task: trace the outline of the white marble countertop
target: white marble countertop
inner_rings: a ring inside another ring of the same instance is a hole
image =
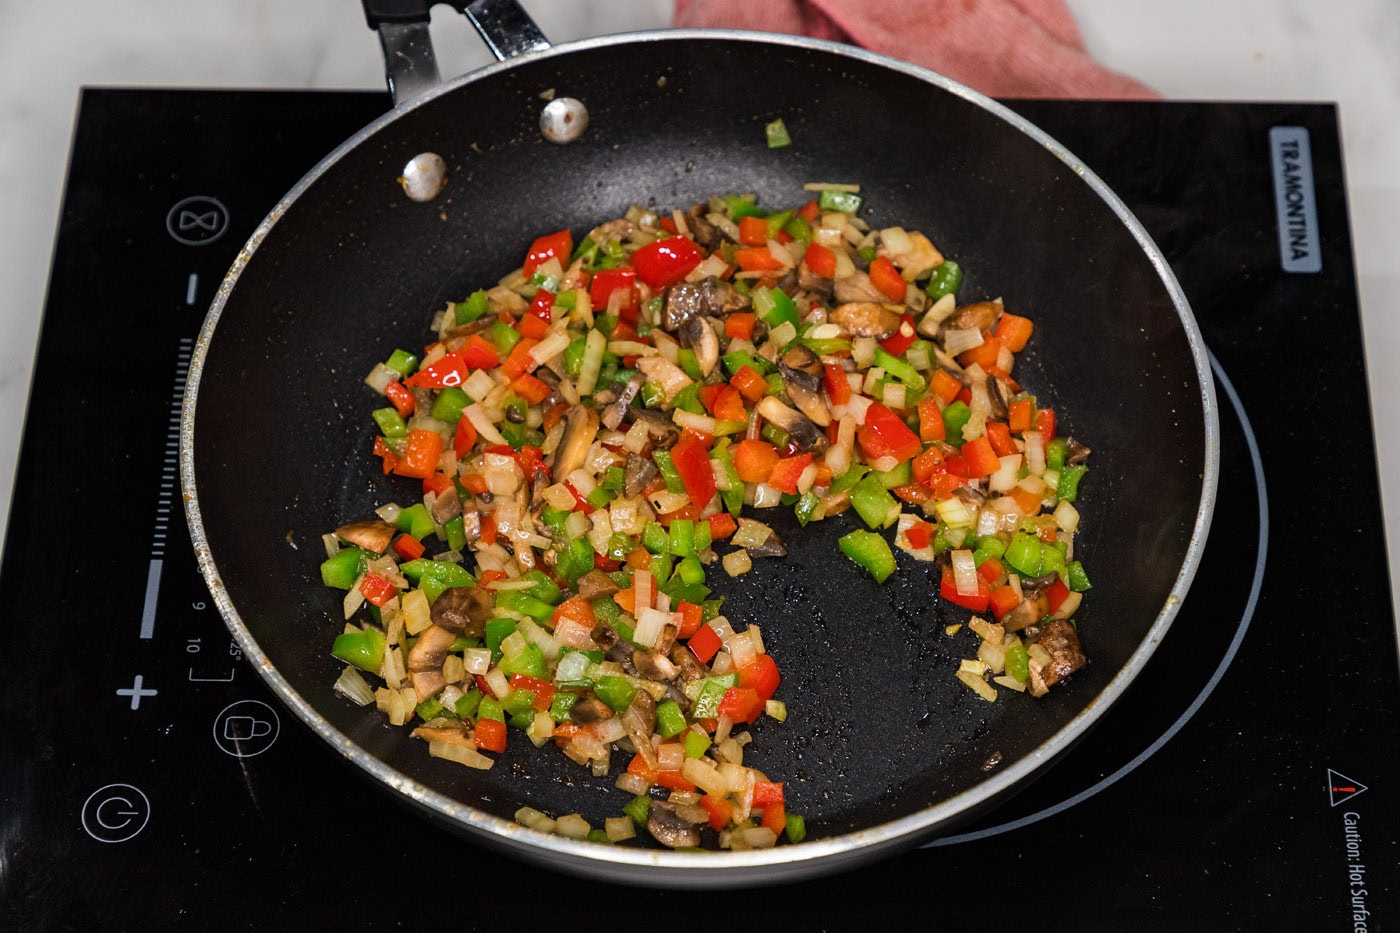
[[[354,0],[131,0],[106,4],[88,0],[0,0],[0,304],[0,507],[7,511],[56,225],[78,90],[83,85],[248,87],[377,88],[383,85],[378,43]],[[1400,580],[1400,368],[1400,279],[1392,258],[1400,254],[1400,125],[1400,5],[1391,0],[1334,0],[1325,4],[1296,0],[1068,0],[1092,54],[1105,64],[1139,78],[1171,99],[1330,101],[1340,105],[1383,495],[1390,504],[1391,580]],[[671,0],[524,0],[524,5],[554,43],[617,31],[666,27],[670,19]],[[442,71],[449,75],[490,61],[468,25],[442,6],[433,24]]]

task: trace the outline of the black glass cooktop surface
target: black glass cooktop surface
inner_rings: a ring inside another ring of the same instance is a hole
[[[81,100],[0,576],[10,662],[0,693],[0,925],[16,929],[268,928],[450,924],[457,929],[543,924],[590,930],[647,917],[647,926],[696,929],[734,922],[723,899],[781,929],[847,930],[910,915],[923,925],[1030,924],[1041,929],[1376,930],[1400,928],[1400,740],[1400,688],[1336,109],[1322,104],[1010,102],[1100,173],[1138,215],[1171,262],[1198,316],[1215,368],[1222,423],[1222,485],[1205,559],[1186,604],[1148,668],[1092,735],[1020,795],[955,835],[834,878],[723,894],[619,888],[508,861],[421,818],[352,771],[282,708],[242,658],[204,590],[185,529],[178,478],[178,424],[183,384],[204,310],[239,247],[280,195],[326,152],[388,106],[380,93],[89,89]]]

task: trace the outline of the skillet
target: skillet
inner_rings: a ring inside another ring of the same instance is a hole
[[[1208,532],[1218,469],[1218,425],[1202,340],[1180,288],[1146,231],[1086,165],[1004,106],[929,71],[846,46],[795,37],[719,31],[643,32],[549,47],[516,4],[478,1],[465,10],[506,60],[440,85],[420,56],[425,21],[412,12],[380,23],[397,106],[328,155],[279,203],[251,237],[222,284],[197,342],[181,425],[181,475],[192,538],[209,589],[237,642],[279,698],[357,772],[444,826],[532,863],[627,884],[687,887],[743,886],[827,874],[894,853],[958,826],[1014,793],[1034,793],[1033,778],[1085,737],[1149,659],[1186,595]],[[431,312],[517,267],[533,236],[568,226],[577,237],[636,203],[666,211],[731,191],[753,192],[769,208],[799,204],[804,182],[859,182],[870,222],[920,230],[966,270],[960,300],[999,297],[1037,322],[1032,348],[1017,362],[1020,381],[1054,401],[1062,429],[1095,449],[1079,504],[1086,526],[1075,542],[1094,583],[1077,621],[1091,663],[1042,699],[980,700],[952,676],[967,647],[944,633],[968,613],[938,602],[935,571],[908,560],[881,586],[836,551],[835,538],[856,526],[850,514],[798,529],[785,509],[764,515],[787,541],[790,554],[734,581],[709,573],[731,619],[758,623],[783,672],[788,722],[759,722],[747,761],[787,784],[788,808],[807,817],[808,841],[767,851],[694,853],[573,841],[523,828],[511,819],[522,804],[599,823],[626,801],[608,780],[591,780],[555,752],[517,741],[488,773],[429,758],[423,743],[331,692],[341,665],[327,651],[342,624],[338,594],[320,583],[321,535],[387,501],[410,501],[416,482],[382,476],[370,454],[376,399],[361,380],[393,348],[428,342]],[[538,116],[549,93],[581,99],[591,119],[581,139],[561,147],[542,138]],[[408,201],[396,180],[407,161],[423,151],[443,155],[451,175],[446,191],[428,203]],[[794,143],[770,150],[763,126],[781,117]]]

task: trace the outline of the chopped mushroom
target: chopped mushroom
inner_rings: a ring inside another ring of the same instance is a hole
[[[577,595],[583,599],[592,600],[619,592],[621,588],[607,573],[599,569],[594,569],[580,576],[576,584]]]
[[[598,413],[587,405],[574,405],[566,415],[566,426],[558,447],[555,451],[551,465],[551,475],[561,481],[584,464],[587,453],[598,433],[600,421]]]
[[[672,849],[697,847],[700,843],[700,832],[698,826],[683,819],[676,811],[672,804],[658,800],[651,800],[649,804],[647,824],[648,831],[658,842]]]
[[[720,356],[720,347],[718,337],[708,319],[700,316],[689,318],[681,325],[679,333],[683,343],[693,350],[702,376],[708,376],[718,364]]]
[[[821,360],[814,351],[802,344],[795,344],[778,359],[778,367],[782,376],[787,394],[801,412],[817,425],[825,427],[831,423],[831,412],[822,394],[824,372]]]
[[[834,296],[836,300],[844,303],[849,302],[864,303],[888,301],[888,297],[873,284],[868,273],[857,271],[850,274],[837,277],[834,281]]]
[[[596,697],[586,697],[574,703],[570,710],[570,716],[573,721],[580,724],[586,724],[611,719],[615,715],[613,709],[600,699]]]
[[[493,615],[495,598],[492,590],[477,586],[450,587],[441,592],[431,608],[431,620],[434,625],[458,635],[473,637],[483,637],[485,633],[485,622]]]
[[[957,329],[974,329],[985,331],[993,326],[1002,313],[1003,307],[1001,301],[983,301],[960,306],[944,323],[944,328]]]
[[[614,400],[608,404],[601,417],[602,424],[610,430],[616,429],[623,423],[632,404],[644,384],[645,380],[642,374],[638,372],[633,374]],[[599,396],[595,392],[595,399]]]
[[[775,396],[767,395],[757,403],[756,410],[758,414],[786,432],[794,443],[801,449],[822,452],[826,450],[829,444],[826,434],[807,416],[785,405]]]
[[[335,535],[345,541],[375,553],[383,553],[389,546],[397,530],[395,526],[382,520],[367,520],[343,525],[336,529]]]
[[[1087,660],[1083,653],[1075,629],[1068,621],[1056,619],[1049,622],[1041,629],[1034,643],[1045,649],[1051,657],[1050,663],[1042,665],[1031,659],[1029,666],[1029,691],[1034,696],[1043,696],[1051,686],[1083,667]]]
[[[624,730],[649,768],[655,768],[657,764],[656,751],[651,742],[651,736],[656,727],[656,701],[646,689],[637,689],[627,709],[623,712],[621,720]]]
[[[1005,615],[1001,621],[1007,632],[1018,632],[1036,623],[1049,614],[1049,601],[1044,592],[1027,590],[1022,600]]]
[[[418,701],[422,702],[440,692],[447,685],[443,674],[443,665],[448,652],[457,637],[454,633],[436,625],[431,625],[422,632],[408,654],[407,667]]]
[[[719,317],[747,306],[749,301],[731,285],[712,276],[697,282],[687,282],[676,285],[668,291],[663,310],[661,325],[668,330],[675,331],[685,322],[699,316]]]
[[[896,308],[870,300],[864,300],[841,304],[830,312],[828,320],[839,325],[853,336],[884,338],[896,332],[902,323],[902,315]]]
[[[644,489],[659,472],[652,459],[629,452],[624,468],[624,476],[623,491],[624,495],[630,498],[634,498],[642,494]]]
[[[882,247],[889,257],[899,268],[906,279],[912,281],[922,278],[930,271],[944,262],[944,257],[925,235],[915,231],[905,232],[903,239],[908,240],[907,245],[901,244],[902,248],[898,251],[891,248],[891,240],[882,241]]]
[[[462,514],[462,505],[461,500],[454,488],[450,486],[441,493],[435,496],[430,512],[431,517],[435,523],[441,525]]]

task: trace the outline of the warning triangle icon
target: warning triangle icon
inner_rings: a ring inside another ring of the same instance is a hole
[[[1331,807],[1335,807],[1344,802],[1348,801],[1368,789],[1366,785],[1360,783],[1336,771],[1328,768],[1328,788]]]

